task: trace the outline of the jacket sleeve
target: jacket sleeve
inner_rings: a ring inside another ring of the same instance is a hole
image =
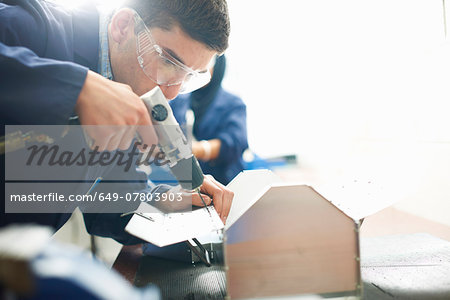
[[[98,194],[111,195],[117,195],[117,201],[102,201],[87,203],[87,207],[79,206],[83,213],[86,228],[89,233],[99,236],[112,238],[120,243],[128,245],[142,243],[143,241],[131,235],[124,230],[132,216],[131,214],[121,217],[122,213],[128,213],[137,210],[141,201],[152,200],[156,193],[166,193],[170,188],[170,186],[164,185],[159,185],[151,189],[147,182],[147,175],[141,171],[135,169],[135,161],[133,161],[133,167],[128,170],[124,169],[123,165],[119,165],[114,163],[109,166],[103,166],[100,170],[103,178],[101,182],[96,186],[95,190]],[[94,210],[88,208],[97,208]],[[90,212],[95,211],[95,213]]]
[[[64,58],[69,56],[70,52],[67,44],[70,39],[70,17],[63,14],[58,20],[40,1],[21,1],[17,0],[8,5],[0,2],[0,114],[5,123],[10,124],[66,124],[68,118],[73,112],[76,101],[84,83],[88,69],[82,66],[68,61]],[[58,40],[57,49],[49,48],[48,42],[51,37]],[[58,56],[57,53],[65,54]]]
[[[8,46],[0,42],[0,108],[2,119],[22,124],[66,124],[68,118],[73,112],[76,101],[85,81],[88,69],[70,62],[65,62],[39,57],[32,51],[24,47]]]
[[[144,241],[136,237],[131,235],[125,231],[125,228],[132,216],[132,214],[121,217],[122,213],[83,213],[87,233],[99,236],[112,238],[123,245],[130,245],[144,243]],[[166,185],[160,185],[153,189],[147,188],[140,190],[127,189],[131,193],[144,194],[165,193],[171,188]],[[129,212],[136,210],[141,202],[137,202],[132,202],[127,210]],[[111,194],[111,189],[107,191]]]

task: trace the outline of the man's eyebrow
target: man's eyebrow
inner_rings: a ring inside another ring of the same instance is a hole
[[[168,53],[174,58],[180,62],[184,65],[186,65],[184,61],[172,50],[168,48],[164,48],[164,50]],[[206,68],[205,70],[199,71],[197,72],[200,73],[204,73],[208,71]]]
[[[177,60],[183,64],[185,65],[185,63],[175,52],[168,48],[164,48],[164,50]]]

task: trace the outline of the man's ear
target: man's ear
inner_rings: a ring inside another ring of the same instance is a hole
[[[110,23],[110,30],[111,36],[114,41],[119,44],[127,39],[127,36],[131,33],[133,33],[134,27],[134,13],[131,9],[123,8],[116,12],[113,16]]]

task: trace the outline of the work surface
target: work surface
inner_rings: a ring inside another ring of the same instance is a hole
[[[361,238],[361,267],[364,290],[364,299],[450,299],[450,242],[435,237],[430,234],[392,235],[380,237]],[[140,248],[130,247],[123,250],[114,267],[137,286],[142,286],[152,282],[160,286],[165,299],[223,299],[225,292],[225,271],[219,267],[207,267],[201,264],[194,265],[150,257],[141,257]]]
[[[361,273],[363,282],[365,299],[450,299],[450,227],[409,214],[394,208],[388,208],[365,219],[360,231],[361,241]],[[124,247],[114,266],[118,270],[131,282],[139,286],[154,282],[160,286],[165,299],[222,299],[225,292],[224,271],[219,268],[212,269],[201,265],[195,265],[180,263],[142,256],[141,247]],[[293,296],[285,299],[306,299],[299,296]],[[319,299],[316,297],[312,298],[308,296],[307,299]]]
[[[410,234],[408,235],[396,235],[380,237],[366,238],[361,239],[361,268],[365,291],[364,290],[365,299],[450,299],[450,242],[435,237],[428,234]]]

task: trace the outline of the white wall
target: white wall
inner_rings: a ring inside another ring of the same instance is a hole
[[[399,208],[450,224],[450,119],[448,111],[450,96],[450,48],[445,39],[442,0],[281,0],[277,1],[259,0],[229,0],[232,29],[230,47],[227,52],[229,67],[224,85],[243,97],[248,106],[248,123],[250,147],[258,154],[268,156],[290,153],[297,153],[301,165],[349,176],[363,173],[383,180],[387,188],[399,195]]]

